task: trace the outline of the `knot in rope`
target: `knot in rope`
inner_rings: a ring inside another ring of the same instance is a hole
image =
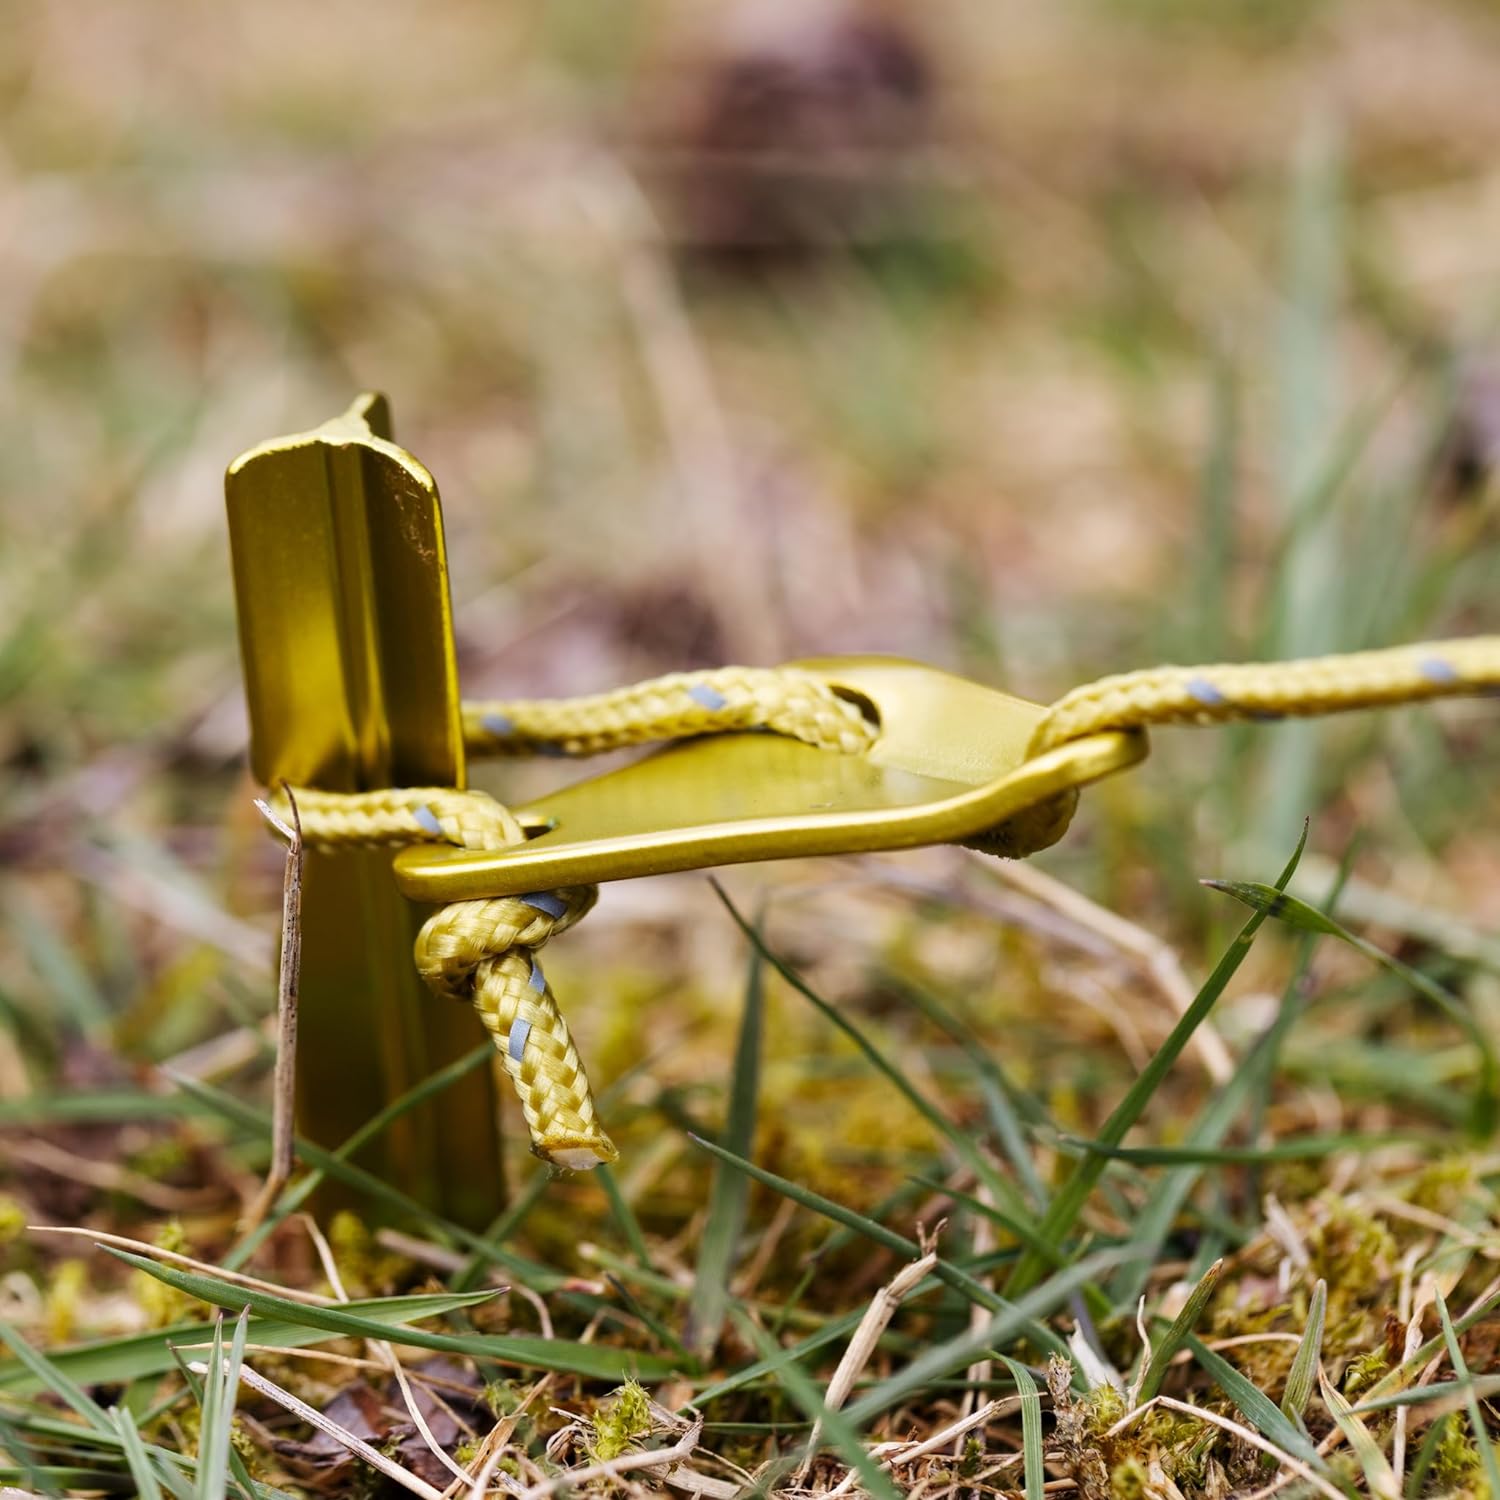
[[[455,902],[435,913],[421,928],[414,949],[416,964],[429,988],[440,997],[470,1001],[495,1043],[520,1100],[537,1156],[561,1166],[581,1171],[615,1159],[617,1150],[601,1127],[586,1072],[535,953],[553,934],[576,923],[596,903],[597,887],[578,886],[520,896]],[[524,832],[508,809],[481,791],[431,787],[390,789],[350,794],[305,789],[294,793],[308,846],[321,849],[441,841],[472,850],[498,849],[524,841]]]
[[[573,925],[594,906],[599,890],[594,886],[577,886],[519,896],[478,899],[453,903],[434,914],[421,928],[414,949],[415,962],[429,988],[436,994],[456,999],[470,999],[481,965],[516,949],[534,953],[556,933]]]
[[[618,1151],[600,1125],[586,1071],[535,953],[553,934],[572,925],[591,909],[597,898],[597,887],[579,886],[521,896],[454,902],[435,914],[421,928],[414,949],[417,966],[428,986],[440,996],[469,1000],[492,1037],[522,1105],[536,1155],[558,1165],[581,1171],[615,1159]]]

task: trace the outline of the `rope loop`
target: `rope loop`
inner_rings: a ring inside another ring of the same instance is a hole
[[[515,897],[455,902],[440,910],[422,926],[414,947],[415,964],[430,989],[440,997],[470,1001],[491,1034],[518,1095],[537,1155],[557,1165],[580,1171],[615,1159],[617,1151],[599,1122],[586,1071],[534,953],[554,934],[576,923],[597,901],[597,887],[582,886]],[[482,791],[424,787],[346,794],[304,789],[295,793],[305,839],[311,848],[326,850],[440,841],[471,850],[498,849],[524,841],[524,833],[509,810]],[[284,791],[271,800],[288,811]]]

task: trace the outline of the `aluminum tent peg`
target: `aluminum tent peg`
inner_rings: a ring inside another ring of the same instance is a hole
[[[343,415],[312,431],[263,443],[233,461],[225,480],[254,773],[262,783],[349,792],[412,784],[465,785],[465,769],[441,511],[436,483],[425,468],[393,442],[385,398],[366,394]],[[465,1008],[435,1005],[412,966],[412,944],[420,915],[395,889],[388,851],[308,851],[305,870],[297,1110],[299,1130],[321,1146],[336,1147],[415,1084],[472,1048],[480,1035]],[[490,1219],[502,1196],[496,1091],[489,1071],[481,1068],[395,1120],[357,1161],[414,1198],[470,1226]]]

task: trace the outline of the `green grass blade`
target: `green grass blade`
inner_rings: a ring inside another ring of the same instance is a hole
[[[1452,1414],[1444,1414],[1436,1419],[1428,1429],[1418,1451],[1406,1484],[1406,1500],[1417,1500],[1425,1493],[1428,1477],[1451,1418]]]
[[[1344,627],[1345,575],[1338,514],[1322,500],[1331,489],[1323,477],[1332,457],[1330,436],[1340,428],[1335,410],[1338,349],[1336,326],[1341,244],[1341,171],[1335,144],[1326,128],[1315,126],[1305,136],[1298,153],[1288,216],[1286,288],[1281,302],[1275,387],[1279,400],[1274,494],[1288,541],[1277,571],[1270,655],[1281,657],[1337,650]],[[1317,727],[1305,721],[1277,725],[1268,735],[1262,777],[1256,789],[1254,824],[1256,842],[1262,852],[1286,847],[1297,824],[1316,803]]]
[[[105,997],[79,958],[77,948],[65,940],[43,908],[21,894],[19,887],[11,887],[7,898],[9,927],[46,994],[80,1033],[100,1035],[107,1031],[112,1018]]]
[[[208,1375],[205,1379],[203,1417],[199,1443],[196,1500],[225,1500],[231,1456],[231,1438],[249,1317],[247,1308],[238,1316],[228,1356],[224,1355],[222,1341],[222,1316],[217,1322]]]
[[[1400,1490],[1393,1468],[1366,1425],[1352,1410],[1350,1405],[1319,1368],[1318,1381],[1324,1403],[1359,1462],[1371,1495],[1380,1500],[1400,1500]]]
[[[1179,1351],[1185,1347],[1188,1336],[1194,1332],[1222,1275],[1224,1261],[1218,1259],[1208,1269],[1194,1288],[1178,1315],[1154,1347],[1142,1374],[1141,1384],[1133,1405],[1149,1402],[1158,1394],[1169,1367]]]
[[[1212,361],[1210,431],[1198,485],[1198,529],[1193,584],[1195,604],[1191,639],[1180,642],[1183,653],[1192,652],[1192,660],[1217,661],[1228,659],[1232,651],[1227,604],[1235,559],[1235,516],[1241,444],[1241,390],[1232,365],[1221,350]]]
[[[915,1174],[908,1180],[930,1189],[988,1219],[1003,1229],[1021,1244],[1048,1258],[1049,1264],[1056,1266],[1062,1264],[1065,1258],[1060,1254],[1032,1228],[973,1195],[961,1191],[931,1177]]]
[[[734,1393],[773,1373],[781,1358],[801,1362],[827,1347],[845,1340],[854,1333],[865,1314],[865,1309],[860,1308],[833,1320],[803,1341],[782,1351],[776,1361],[762,1360],[746,1366],[703,1390],[694,1399],[694,1404],[705,1407],[712,1402]],[[906,1303],[942,1285],[935,1277],[930,1277],[907,1294]]]
[[[1023,1187],[1032,1209],[1039,1211],[1046,1206],[1048,1192],[1036,1169],[1025,1128],[1015,1105],[1018,1090],[972,1029],[923,988],[898,973],[891,976],[902,998],[915,1005],[924,1016],[960,1046],[976,1070],[980,1091],[998,1144]]]
[[[1255,882],[1210,880],[1202,883],[1237,899],[1254,910],[1300,930],[1335,937],[1399,978],[1442,1010],[1470,1038],[1480,1058],[1479,1081],[1473,1105],[1472,1127],[1476,1135],[1488,1136],[1500,1118],[1500,1064],[1486,1031],[1460,999],[1424,974],[1350,931],[1325,913],[1278,888]]]
[[[692,1142],[728,1166],[822,1216],[851,1229],[864,1238],[913,1259],[924,1253],[916,1242],[839,1203],[767,1170],[702,1137],[690,1136]],[[995,1293],[950,1263],[939,1261],[933,1270],[935,1275],[971,1300],[993,1310],[1005,1305]]]
[[[96,1432],[113,1434],[113,1425],[104,1409],[88,1395],[75,1380],[51,1359],[34,1348],[9,1324],[0,1321],[0,1341],[9,1346],[19,1362],[38,1384],[48,1390],[74,1411]]]
[[[713,1143],[697,1137],[689,1137],[701,1148],[780,1194],[876,1243],[916,1260],[923,1253],[917,1243],[838,1203],[740,1158]],[[964,1270],[946,1261],[938,1260],[933,1275],[969,1300],[993,1312],[1008,1310],[1012,1304]],[[1039,1348],[1068,1357],[1067,1345],[1061,1337],[1042,1323],[1033,1321],[1026,1328],[1026,1334]]]
[[[1225,1086],[1214,1092],[1185,1138],[1186,1147],[1216,1148],[1243,1113],[1249,1111],[1253,1123],[1265,1106],[1283,1046],[1306,1006],[1302,986],[1318,940],[1312,936],[1305,940],[1283,990],[1275,1017],[1256,1039]],[[1118,1306],[1131,1307],[1138,1302],[1154,1263],[1182,1207],[1202,1174],[1195,1166],[1185,1166],[1165,1173],[1135,1217],[1132,1238],[1135,1252],[1112,1280],[1111,1289]],[[1329,891],[1325,904],[1332,910],[1342,891],[1344,870]]]
[[[1281,1412],[1279,1408],[1246,1377],[1194,1335],[1189,1335],[1187,1341],[1199,1365],[1214,1381],[1248,1421],[1268,1440],[1307,1463],[1321,1477],[1330,1478],[1327,1465],[1309,1438]]]
[[[693,1291],[686,1324],[685,1342],[699,1357],[707,1357],[719,1341],[729,1300],[729,1283],[746,1217],[749,1178],[722,1161],[716,1166],[696,1264]],[[749,963],[723,1141],[728,1150],[747,1160],[753,1147],[760,1076],[765,992],[763,954],[753,947]]]
[[[821,1430],[822,1437],[861,1477],[864,1492],[881,1500],[902,1500],[902,1492],[871,1454],[858,1434],[857,1423],[844,1413],[828,1407],[816,1385],[800,1366],[751,1320],[736,1310],[731,1310],[736,1326],[747,1340],[753,1343],[772,1372],[792,1399]]]
[[[530,1368],[574,1374],[620,1383],[629,1378],[660,1379],[672,1373],[673,1363],[659,1357],[556,1338],[480,1335],[462,1337],[407,1327],[400,1336],[403,1344]],[[254,1312],[333,1335],[380,1339],[389,1337],[389,1329],[344,1307],[320,1307],[297,1303],[254,1288],[233,1285],[211,1277],[167,1267],[132,1253],[111,1248],[108,1253],[170,1286],[210,1304],[232,1310],[247,1306]]]
[[[1435,1298],[1441,1320],[1443,1341],[1456,1376],[1464,1389],[1465,1404],[1490,1496],[1500,1496],[1500,1465],[1481,1410],[1473,1381],[1461,1348],[1456,1330],[1441,1292],[1435,1292]]]
[[[1044,1500],[1046,1479],[1043,1440],[1040,1393],[1030,1371],[1009,1356],[1001,1355],[1001,1359],[1014,1380],[1021,1398],[1020,1411],[1022,1423],[1023,1469],[1026,1500]]]
[[[1256,1165],[1287,1161],[1317,1160],[1339,1152],[1352,1151],[1366,1152],[1393,1145],[1421,1144],[1439,1150],[1444,1138],[1433,1133],[1408,1131],[1296,1137],[1267,1146],[1216,1148],[1191,1146],[1177,1147],[1111,1147],[1086,1139],[1064,1136],[1059,1144],[1074,1153],[1143,1165]]]
[[[525,1220],[554,1179],[550,1169],[543,1167],[535,1172],[507,1206],[487,1227],[480,1239],[486,1245],[500,1246]],[[456,1291],[467,1291],[478,1285],[490,1262],[486,1255],[474,1252],[466,1267],[450,1276],[449,1285]]]
[[[1408,1406],[1422,1405],[1464,1395],[1469,1388],[1461,1379],[1431,1383],[1355,1404],[1352,1409],[1358,1415]],[[1500,1375],[1473,1377],[1472,1384],[1473,1392],[1479,1399],[1486,1400],[1500,1392]]]
[[[96,1469],[57,1465],[29,1466],[0,1466],[0,1484],[23,1482],[36,1486],[41,1494],[52,1496],[83,1493],[131,1494],[129,1477],[114,1470]]]
[[[122,1403],[111,1410],[113,1418],[120,1435],[124,1454],[139,1496],[139,1500],[164,1500],[161,1487],[129,1408]]]
[[[639,1219],[622,1191],[618,1178],[607,1164],[596,1168],[592,1176],[608,1202],[612,1216],[637,1262],[648,1269],[651,1265],[651,1257]]]
[[[1267,914],[1257,910],[1235,937],[1194,999],[1101,1129],[1097,1144],[1110,1148],[1118,1147],[1129,1129],[1136,1123],[1198,1027],[1207,1018],[1244,959]],[[1037,1231],[1059,1253],[1107,1164],[1105,1156],[1094,1153],[1077,1162],[1055,1195]],[[1007,1294],[1015,1296],[1035,1285],[1047,1264],[1041,1256],[1029,1251],[1019,1260],[1006,1285]],[[1276,883],[1276,889],[1283,890],[1295,870],[1305,846],[1308,830],[1305,824],[1295,850]]]
[[[124,1123],[141,1120],[154,1121],[211,1114],[202,1103],[184,1095],[162,1095],[130,1091],[102,1090],[90,1093],[36,1093],[17,1098],[0,1101],[0,1128],[42,1127],[60,1124]]]
[[[215,1320],[213,1340],[201,1389],[200,1403],[199,1460],[194,1494],[196,1500],[225,1500],[224,1492],[227,1483],[228,1423],[223,1414],[224,1400],[223,1319],[222,1312]]]
[[[619,1274],[607,1274],[606,1278],[620,1300],[623,1307],[632,1314],[666,1347],[671,1349],[681,1357],[685,1368],[691,1368],[696,1373],[697,1360],[688,1353],[680,1338],[662,1319],[637,1298],[625,1280]]]
[[[48,1362],[54,1370],[80,1385],[120,1384],[161,1374],[173,1366],[169,1345],[181,1347],[204,1344],[212,1338],[213,1324],[205,1322],[184,1322],[147,1333],[81,1344],[49,1352]],[[344,1308],[383,1326],[387,1338],[404,1324],[447,1314],[489,1299],[496,1293],[486,1291],[475,1293],[426,1294],[349,1302]],[[298,1348],[325,1341],[325,1332],[276,1318],[251,1321],[250,1342]],[[24,1362],[16,1359],[0,1366],[0,1390],[18,1396],[46,1387],[45,1381]]]
[[[1327,1282],[1319,1278],[1310,1301],[1308,1321],[1286,1381],[1281,1410],[1290,1420],[1300,1423],[1313,1390],[1319,1368],[1326,1311]]]
[[[0,1415],[0,1447],[15,1463],[9,1466],[0,1466],[0,1482],[21,1482],[27,1485],[31,1493],[56,1497],[61,1491],[46,1470],[47,1466],[38,1463],[27,1441],[4,1417]]]

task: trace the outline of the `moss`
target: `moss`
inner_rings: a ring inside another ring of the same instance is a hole
[[[132,1272],[131,1283],[136,1299],[145,1312],[151,1328],[165,1327],[192,1317],[197,1306],[195,1299],[142,1271]],[[173,1219],[165,1222],[152,1239],[157,1248],[177,1254],[189,1254],[189,1241],[179,1221]]]
[[[1089,1437],[1097,1438],[1109,1430],[1127,1414],[1127,1404],[1120,1392],[1110,1385],[1102,1385],[1089,1392],[1081,1404],[1085,1412],[1083,1430]]]
[[[83,1261],[69,1258],[59,1263],[53,1273],[45,1293],[46,1323],[49,1341],[54,1344],[66,1343],[74,1336],[80,1307],[88,1284],[88,1271]]]
[[[402,1257],[382,1251],[368,1228],[357,1215],[347,1210],[341,1210],[334,1215],[328,1230],[329,1245],[346,1291],[352,1297],[388,1295],[398,1287],[410,1268],[410,1263]]]
[[[1114,1500],[1145,1500],[1150,1492],[1148,1467],[1140,1458],[1131,1456],[1115,1464],[1110,1473],[1110,1493]]]
[[[237,1417],[232,1420],[230,1430],[230,1441],[232,1449],[241,1459],[252,1479],[262,1479],[265,1474],[265,1455]]]
[[[1244,1281],[1227,1278],[1216,1297],[1210,1327],[1213,1337],[1225,1338],[1300,1330],[1306,1323],[1305,1305],[1300,1315],[1295,1302],[1284,1300],[1268,1303],[1253,1300],[1259,1289],[1251,1290]],[[1233,1362],[1250,1381],[1262,1390],[1279,1388],[1284,1382],[1294,1357],[1293,1347],[1279,1340],[1243,1344],[1233,1351]]]
[[[1340,1199],[1334,1199],[1324,1220],[1311,1228],[1307,1235],[1307,1247],[1311,1261],[1310,1276],[1327,1280],[1331,1311],[1335,1298],[1361,1302],[1380,1302],[1391,1289],[1397,1256],[1396,1240],[1381,1221]]]
[[[18,1200],[8,1194],[0,1194],[0,1246],[7,1245],[19,1239],[26,1226],[28,1216]]]
[[[129,1159],[129,1165],[136,1172],[153,1181],[164,1181],[190,1164],[192,1158],[186,1142],[178,1136],[168,1136],[154,1140]]]
[[[1451,1415],[1445,1423],[1444,1430],[1438,1442],[1429,1474],[1428,1491],[1445,1494],[1467,1490],[1477,1495],[1486,1490],[1482,1475],[1481,1457],[1467,1422]]]
[[[486,1384],[483,1391],[483,1400],[493,1416],[498,1420],[512,1413],[520,1406],[524,1395],[515,1381],[502,1379],[492,1381]]]
[[[635,1440],[648,1434],[651,1429],[650,1403],[647,1394],[637,1382],[630,1381],[620,1389],[615,1398],[597,1408],[592,1415],[594,1438],[590,1451],[595,1461],[608,1461],[626,1452]]]
[[[984,1457],[984,1446],[976,1436],[970,1435],[966,1440],[962,1456],[957,1466],[957,1477],[965,1480],[974,1478],[978,1473]]]
[[[1213,1466],[1213,1452],[1222,1434],[1221,1429],[1192,1419],[1179,1421],[1178,1430],[1165,1466],[1173,1479],[1181,1487],[1199,1490],[1208,1486]]]
[[[1386,1373],[1390,1366],[1386,1348],[1382,1346],[1358,1355],[1352,1360],[1346,1370],[1342,1384],[1344,1394],[1351,1398],[1373,1385]]]
[[[1450,1157],[1431,1163],[1422,1170],[1408,1193],[1408,1198],[1412,1205],[1447,1217],[1454,1217],[1476,1180],[1472,1160],[1460,1157]]]

